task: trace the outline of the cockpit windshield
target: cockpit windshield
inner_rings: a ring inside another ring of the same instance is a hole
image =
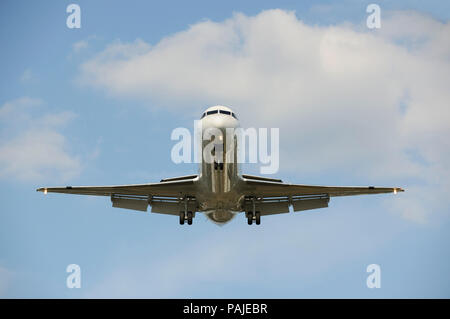
[[[218,110],[213,110],[206,112],[207,115],[216,114],[218,113]]]
[[[217,110],[213,110],[205,112],[202,114],[201,119],[202,119],[206,116],[214,114],[218,114],[218,113],[226,115],[231,116],[236,119],[237,119],[235,113],[225,110],[221,110],[215,109]]]

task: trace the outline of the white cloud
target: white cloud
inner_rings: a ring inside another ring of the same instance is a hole
[[[0,107],[0,122],[2,122],[2,129],[0,133],[0,178],[14,178],[25,181],[36,181],[41,179],[61,181],[67,180],[79,174],[81,170],[81,166],[79,157],[71,155],[68,150],[66,137],[59,131],[75,116],[72,112],[49,113],[37,116],[35,110],[43,103],[39,100],[26,97],[7,102]]]
[[[76,57],[76,56],[89,51],[92,47],[92,43],[97,39],[97,36],[93,35],[92,35],[80,40],[73,43],[72,42],[71,51],[68,55],[68,59],[70,60]]]
[[[16,112],[17,110],[26,111],[42,104],[42,100],[38,99],[26,97],[22,97],[15,100],[6,102],[0,107],[0,120],[5,120],[9,117],[13,118],[17,120],[17,116],[12,116],[15,111],[16,115],[24,115],[28,112]]]
[[[396,12],[387,14],[379,31],[372,31],[348,24],[327,27],[308,25],[297,19],[294,13],[280,10],[269,10],[252,17],[238,14],[222,22],[203,21],[191,26],[186,30],[164,38],[153,46],[141,40],[130,43],[115,42],[81,66],[81,79],[86,84],[101,88],[114,95],[157,101],[170,107],[182,109],[188,101],[204,105],[225,104],[234,107],[248,125],[281,127],[281,168],[311,174],[336,171],[351,176],[355,180],[369,179],[371,184],[418,179],[422,186],[420,192],[432,192],[441,199],[449,191],[450,167],[450,142],[443,136],[449,136],[450,66],[450,24],[413,12]],[[448,209],[449,202],[424,201],[409,211],[416,211],[412,219],[419,220],[430,211]],[[414,199],[412,192],[400,195],[409,203]]]
[[[82,40],[75,42],[72,47],[73,47],[73,51],[76,53],[78,53],[82,50],[87,48],[88,46],[88,41],[86,40]]]

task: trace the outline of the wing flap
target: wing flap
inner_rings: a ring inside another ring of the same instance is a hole
[[[293,200],[292,202],[293,210],[296,211],[310,210],[313,209],[324,208],[328,207],[329,199],[329,197],[325,197],[323,198],[305,199]]]
[[[261,216],[270,215],[274,214],[289,213],[289,202],[286,200],[279,200],[275,201],[259,201],[255,202],[255,211],[261,212]],[[253,204],[251,200],[247,200],[244,204],[244,211],[253,211]]]
[[[113,196],[111,196],[112,206],[116,208],[120,208],[133,210],[142,211],[147,211],[148,204],[148,200],[146,199],[123,198],[116,198]]]

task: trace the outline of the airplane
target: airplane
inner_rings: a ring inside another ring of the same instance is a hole
[[[217,224],[222,225],[232,220],[238,214],[245,213],[248,225],[261,224],[261,217],[276,214],[289,213],[291,205],[294,212],[328,207],[330,197],[403,192],[402,188],[398,187],[350,186],[320,186],[283,183],[281,179],[257,176],[240,173],[240,166],[235,157],[230,159],[226,152],[232,151],[237,155],[237,143],[228,136],[223,134],[223,151],[213,155],[217,157],[212,161],[201,160],[198,174],[163,179],[158,183],[137,184],[108,186],[81,186],[49,187],[37,188],[38,192],[102,196],[110,196],[113,207],[142,211],[146,211],[151,205],[151,212],[177,216],[181,225],[186,223],[191,226],[197,213],[204,213],[209,220]],[[240,124],[236,114],[231,108],[219,105],[206,108],[201,117],[202,133],[209,128],[218,129],[223,132],[228,128],[239,128]],[[203,141],[200,148],[204,150],[208,141]]]

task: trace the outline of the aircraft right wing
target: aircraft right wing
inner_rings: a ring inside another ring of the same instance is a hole
[[[37,191],[46,193],[58,193],[82,195],[105,196],[110,196],[114,207],[130,209],[135,210],[146,211],[149,204],[152,206],[152,212],[175,215],[179,215],[180,205],[186,203],[180,199],[186,199],[189,210],[196,211],[197,205],[195,198],[196,192],[196,187],[195,182],[198,176],[194,175],[165,179],[158,183],[139,184],[104,186],[76,186],[54,187],[46,187],[38,188]]]
[[[76,186],[54,187],[46,187],[38,188],[37,191],[48,193],[59,193],[83,195],[105,196],[118,195],[145,196],[149,195],[166,196],[189,195],[193,194],[193,180],[183,180],[181,181],[172,181],[156,183],[120,185],[108,186]]]

